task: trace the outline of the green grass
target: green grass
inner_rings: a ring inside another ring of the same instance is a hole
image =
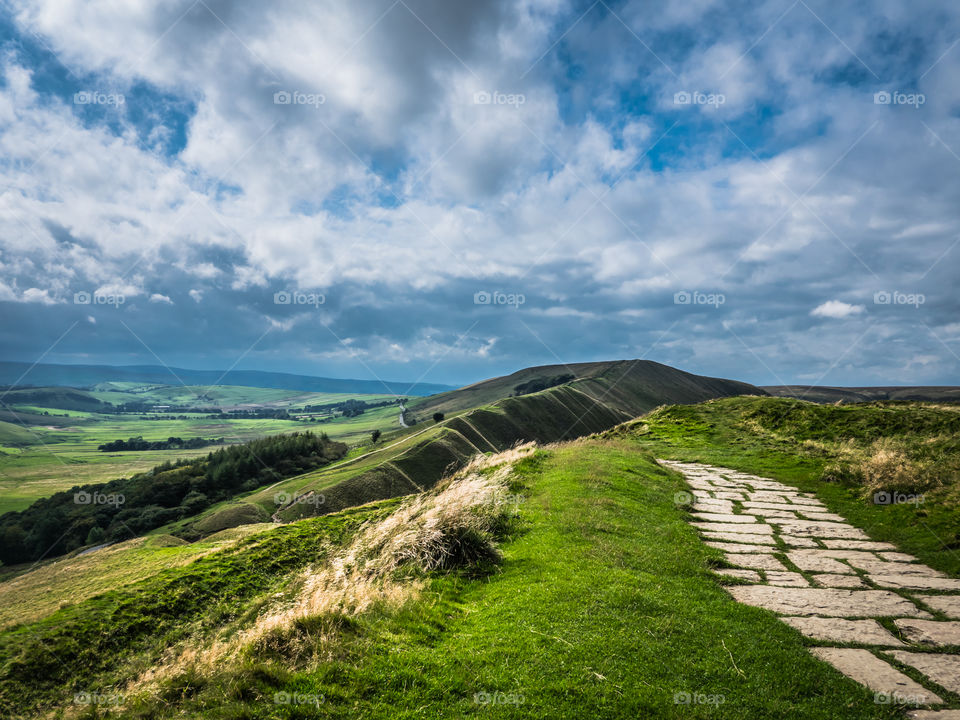
[[[160,535],[134,539],[92,552],[59,559],[38,566],[28,565],[7,569],[18,574],[28,569],[17,581],[0,582],[0,628],[31,621],[47,616],[60,608],[145,579],[167,569],[187,564],[201,556],[230,544],[242,537],[275,527],[269,523],[247,525],[211,535],[201,541],[189,543],[169,535]]]
[[[710,571],[719,554],[703,545],[672,498],[684,485],[680,476],[657,466],[636,439],[627,437],[559,445],[519,464],[517,478],[526,496],[519,525],[502,545],[503,562],[493,573],[466,572],[432,576],[416,601],[395,612],[379,609],[339,622],[336,640],[326,639],[322,661],[312,667],[254,657],[209,676],[186,672],[172,682],[160,698],[121,711],[124,718],[413,718],[478,716],[504,718],[688,718],[898,718],[896,708],[874,704],[871,693],[810,656],[800,635],[767,612],[734,602]],[[324,700],[318,707],[275,703],[275,692]],[[703,695],[721,703],[677,704],[676,696]],[[71,687],[109,693],[109,687],[87,683]],[[478,703],[487,697],[506,702]]]
[[[241,442],[269,435],[308,429],[327,433],[331,438],[348,443],[367,442],[372,430],[378,428],[385,432],[393,428],[399,428],[397,407],[387,406],[369,410],[356,418],[339,417],[328,423],[307,423],[277,419],[246,419],[214,420],[195,415],[183,420],[141,420],[138,415],[112,415],[54,410],[50,413],[69,414],[69,418],[37,415],[16,415],[30,423],[25,427],[16,423],[0,422],[0,445],[11,448],[0,457],[0,513],[23,509],[37,499],[81,484],[103,482],[144,472],[161,463],[205,455],[212,449],[104,453],[97,450],[98,445],[114,440],[140,436],[153,441],[173,436],[213,438],[224,437],[227,442]],[[347,396],[312,393],[309,402],[334,402],[357,396]],[[248,390],[244,388],[221,388],[225,390]],[[269,391],[289,395],[290,391]]]
[[[210,387],[151,384],[128,382],[99,383],[89,394],[101,401],[116,404],[135,402],[149,402],[159,404],[201,406],[206,407],[213,406],[232,407],[246,405],[260,405],[281,408],[298,407],[341,402],[351,398],[364,399],[371,403],[393,398],[389,395],[367,395],[307,392],[295,390],[224,385]]]
[[[956,408],[919,404],[880,403],[861,405],[825,406],[779,398],[738,397],[717,400],[693,406],[669,406],[614,430],[610,434],[636,436],[651,453],[667,459],[704,462],[771,477],[817,494],[831,511],[841,514],[876,540],[892,542],[933,567],[956,576],[960,575],[960,482],[955,470],[960,464],[960,413]],[[871,493],[855,482],[833,482],[825,480],[824,470],[857,449],[867,449],[880,438],[890,438],[902,444],[906,451],[919,459],[934,458],[943,484],[921,491],[922,502],[884,505],[873,504]]]
[[[389,508],[389,503],[380,508],[368,508],[280,527],[248,537],[221,551],[204,556],[183,567],[168,568],[147,579],[65,607],[40,620],[0,631],[0,716],[25,718],[43,708],[64,705],[76,691],[110,687],[126,678],[134,677],[159,661],[165,650],[189,637],[201,637],[251,611],[288,584],[292,573],[323,558],[329,550],[347,540],[361,522]]]

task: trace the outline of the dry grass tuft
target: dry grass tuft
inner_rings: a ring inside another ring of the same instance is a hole
[[[942,484],[942,478],[937,474],[934,462],[918,460],[910,457],[905,444],[892,438],[882,438],[873,442],[868,448],[858,448],[850,441],[840,446],[835,446],[832,453],[837,458],[825,467],[822,480],[862,486],[865,498],[879,492],[916,493]],[[811,454],[817,454],[812,447],[807,447],[805,442],[804,448]]]
[[[902,446],[889,439],[883,439],[874,442],[862,465],[863,482],[868,493],[883,491],[913,492],[924,490],[936,482],[924,464],[911,460]]]
[[[184,680],[212,675],[219,667],[250,657],[281,660],[295,664],[323,662],[337,657],[343,633],[350,630],[354,617],[377,609],[387,611],[401,608],[420,593],[424,573],[479,565],[500,559],[496,541],[517,511],[518,497],[507,492],[513,464],[534,451],[535,444],[527,443],[498,454],[477,456],[456,474],[440,482],[434,489],[409,499],[387,517],[364,525],[349,545],[332,555],[322,566],[308,569],[298,580],[299,589],[291,600],[272,607],[255,620],[253,625],[202,649],[188,648],[128,686],[128,694],[157,692],[162,687],[178,686]]]

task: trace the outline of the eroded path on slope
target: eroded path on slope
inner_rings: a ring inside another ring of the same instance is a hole
[[[960,581],[922,564],[890,543],[873,541],[862,531],[826,509],[815,496],[770,479],[708,465],[660,460],[661,464],[683,473],[690,487],[692,524],[697,527],[706,544],[723,551],[732,568],[717,570],[719,574],[745,582],[724,588],[739,602],[771,610],[817,645],[809,649],[814,655],[875,692],[876,702],[894,702],[918,706],[909,716],[918,720],[960,720],[960,709],[948,709],[951,695],[960,695]],[[919,682],[902,671],[911,667]]]

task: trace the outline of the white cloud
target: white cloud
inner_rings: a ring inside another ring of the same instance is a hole
[[[855,305],[835,300],[830,300],[819,305],[810,312],[811,316],[818,317],[840,319],[860,314],[866,309],[863,305]]]

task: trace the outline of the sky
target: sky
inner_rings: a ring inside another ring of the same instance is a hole
[[[960,384],[960,6],[954,0],[837,2],[824,0],[623,2],[380,0],[342,2],[5,0],[0,15],[0,359],[62,363],[161,364],[202,369],[260,369],[328,376],[463,384],[533,365],[643,357],[693,372],[762,384]]]

